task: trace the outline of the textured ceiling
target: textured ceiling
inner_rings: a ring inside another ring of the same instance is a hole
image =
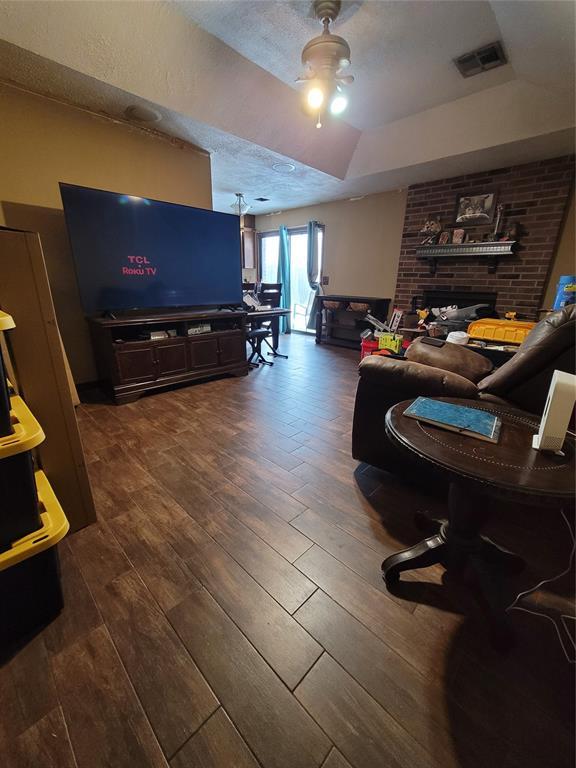
[[[227,211],[236,191],[243,191],[256,214],[373,193],[428,180],[573,152],[574,6],[571,2],[475,1],[376,2],[372,0],[345,3],[336,31],[350,40],[355,77],[348,124],[335,122],[318,132],[299,112],[293,78],[300,72],[300,47],[320,30],[308,3],[242,0],[199,2],[6,2],[0,1],[0,79],[118,119],[129,105],[153,106],[163,117],[153,128],[211,152],[214,208]],[[470,48],[501,37],[513,65],[465,81],[458,75],[450,60]],[[288,160],[296,169],[285,177],[271,170],[274,163]],[[253,202],[259,196],[270,198],[268,203]]]
[[[513,67],[508,65],[476,78],[463,79],[452,62],[453,58],[499,38],[501,34],[490,4],[486,2],[432,2],[428,0],[369,0],[365,2],[356,1],[345,4],[341,15],[333,26],[333,32],[347,39],[352,51],[352,68],[356,81],[349,91],[350,104],[345,120],[359,129],[373,129],[386,123],[493,86],[514,78]],[[270,0],[183,0],[176,3],[187,17],[240,53],[280,79],[296,88],[295,80],[301,71],[300,54],[306,42],[321,32],[321,25],[311,15],[309,2]]]

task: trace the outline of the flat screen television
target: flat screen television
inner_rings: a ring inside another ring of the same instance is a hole
[[[89,316],[102,312],[169,308],[231,306],[242,305],[242,291],[239,218],[234,215],[61,183],[60,188],[83,308]]]

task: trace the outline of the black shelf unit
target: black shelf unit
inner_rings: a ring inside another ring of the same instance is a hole
[[[317,297],[316,330],[316,335],[315,339],[317,344],[324,343],[356,349],[360,349],[362,331],[372,327],[365,319],[367,312],[383,322],[387,319],[390,303],[390,298],[371,297],[344,295],[323,295]],[[368,306],[368,310],[357,311],[350,306],[355,304],[362,304]],[[326,306],[326,303],[339,305],[337,309]]]

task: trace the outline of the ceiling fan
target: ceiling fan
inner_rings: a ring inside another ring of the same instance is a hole
[[[338,17],[341,7],[341,0],[314,0],[312,7],[314,15],[323,25],[323,33],[313,38],[305,45],[301,56],[304,72],[295,82],[307,85],[304,92],[306,108],[318,116],[316,127],[320,129],[322,113],[328,108],[333,115],[338,115],[345,111],[348,104],[345,87],[354,83],[354,76],[345,74],[345,70],[350,66],[350,48],[346,40],[330,32],[330,25]]]

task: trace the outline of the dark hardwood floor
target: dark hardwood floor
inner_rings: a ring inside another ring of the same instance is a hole
[[[441,516],[445,506],[414,478],[410,486],[350,458],[350,438],[356,379],[357,353],[313,344],[313,339],[295,335],[281,344],[290,357],[240,379],[222,379],[146,397],[130,405],[83,404],[78,414],[100,522],[66,539],[60,547],[66,606],[61,616],[0,668],[0,754],[3,768],[321,768],[567,768],[573,764],[573,667],[566,662],[551,623],[527,613],[512,612],[518,646],[506,657],[492,650],[481,611],[463,588],[443,582],[439,566],[408,575],[395,596],[387,592],[379,574],[382,557],[423,537],[413,525],[413,513],[420,509]],[[492,536],[525,552],[531,565],[518,581],[518,591],[562,570],[571,545],[561,517],[523,510],[494,516]]]

